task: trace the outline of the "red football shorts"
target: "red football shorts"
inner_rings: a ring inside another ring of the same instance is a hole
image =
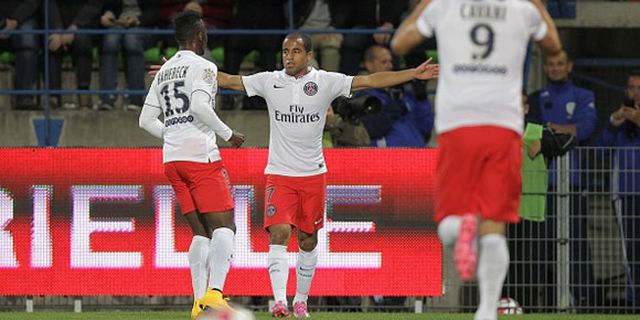
[[[324,216],[326,193],[326,174],[320,174],[318,175],[303,177],[290,177],[279,175],[267,175],[267,179],[265,193],[265,203],[264,226],[266,230],[270,225],[280,224],[289,224],[310,235],[324,226]]]
[[[476,127],[466,127],[449,131],[439,136],[439,156],[436,175],[436,206],[435,221],[439,222],[448,215],[460,215],[470,213],[477,213],[484,219],[505,222],[519,222],[518,212],[521,190],[522,143],[520,135],[509,129],[493,126],[478,126]]]
[[[234,208],[231,192],[231,186],[228,174],[221,161],[209,163],[203,163],[187,161],[172,161],[164,164],[165,174],[174,189],[181,211],[183,215],[187,214],[196,210],[201,213],[222,212],[228,211]]]

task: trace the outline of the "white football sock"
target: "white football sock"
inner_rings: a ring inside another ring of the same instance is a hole
[[[209,248],[210,239],[204,236],[194,235],[188,253],[188,259],[191,272],[192,286],[195,299],[201,299],[205,294],[207,287],[207,262],[210,249]]]
[[[296,294],[293,301],[294,304],[299,301],[306,302],[308,297],[309,292],[312,281],[316,268],[318,258],[317,247],[312,250],[313,251],[307,252],[300,249],[297,260],[296,265],[297,286],[296,290]]]
[[[462,220],[461,216],[452,215],[446,217],[439,223],[438,228],[438,234],[441,241],[444,245],[451,245],[455,243],[457,239],[459,233]]]
[[[224,227],[214,229],[210,244],[210,268],[209,287],[218,290],[222,292],[224,288],[224,284],[229,270],[230,268],[234,250],[234,241],[235,235],[232,229]]]
[[[505,236],[498,234],[488,234],[480,238],[479,258],[477,274],[478,278],[480,295],[480,304],[475,314],[474,320],[497,320],[497,305],[501,294],[502,288],[507,272],[509,264],[509,253]]]
[[[281,301],[287,305],[286,293],[289,269],[287,254],[287,247],[282,245],[269,245],[268,260],[268,269],[275,301]]]

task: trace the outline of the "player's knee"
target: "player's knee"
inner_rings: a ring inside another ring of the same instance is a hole
[[[438,226],[438,235],[443,245],[452,245],[456,240],[460,229],[461,221],[460,216],[448,216],[442,220]]]
[[[290,232],[280,229],[270,229],[269,232],[269,238],[270,244],[281,245],[287,245],[289,237],[290,237]]]
[[[300,242],[299,245],[300,249],[304,251],[309,252],[313,251],[317,245],[317,239],[312,238],[308,238]]]

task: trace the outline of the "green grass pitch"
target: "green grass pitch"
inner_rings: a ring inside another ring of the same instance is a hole
[[[189,319],[189,312],[120,312],[116,311],[104,312],[85,312],[81,313],[61,312],[36,312],[32,313],[18,312],[0,312],[0,320],[7,320],[83,320],[150,320]],[[345,320],[349,319],[384,320],[416,319],[441,320],[473,320],[472,314],[436,313],[410,314],[412,313],[339,313],[317,312],[312,314],[311,320]],[[527,314],[523,315],[509,315],[501,316],[499,320],[616,320],[625,320],[638,319],[638,315],[587,315],[577,314],[573,315],[559,314]],[[261,320],[274,319],[268,314],[263,312],[255,314],[256,319]]]

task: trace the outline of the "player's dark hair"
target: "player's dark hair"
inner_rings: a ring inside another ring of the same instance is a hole
[[[173,19],[174,33],[175,38],[179,45],[184,45],[195,38],[204,26],[199,13],[192,11],[183,11],[175,16]]]
[[[309,35],[299,32],[292,32],[285,37],[285,39],[301,39],[303,43],[303,46],[305,50],[305,52],[308,52],[313,51],[313,46],[312,41]]]

